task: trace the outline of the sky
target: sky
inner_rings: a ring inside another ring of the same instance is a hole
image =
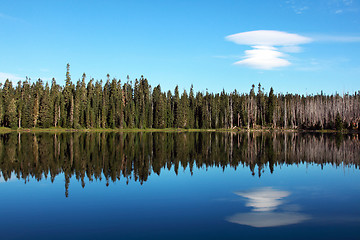
[[[88,79],[105,80],[107,74],[124,82],[129,74],[131,81],[143,75],[153,87],[160,84],[163,91],[173,90],[177,84],[180,90],[188,90],[193,83],[194,90],[215,92],[228,91],[249,92],[252,84],[261,84],[267,93],[272,86],[277,93],[317,94],[322,91],[327,94],[353,92],[360,90],[359,84],[360,80],[360,0],[260,0],[248,1],[176,0],[82,1],[28,1],[0,0],[0,82],[4,82],[8,77],[14,84],[28,76],[35,82],[39,77],[44,81],[50,81],[54,77],[59,84],[64,84],[67,63],[70,63],[70,73],[74,83],[85,73]]]

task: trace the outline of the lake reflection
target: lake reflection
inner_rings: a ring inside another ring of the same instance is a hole
[[[219,167],[223,169],[230,167],[236,169],[240,167],[247,167],[251,174],[261,176],[267,167],[272,174],[275,166],[294,164],[316,164],[322,166],[329,164],[336,166],[352,166],[358,169],[360,156],[360,146],[358,135],[312,134],[305,134],[291,133],[287,134],[253,133],[211,133],[90,133],[34,134],[8,134],[0,135],[0,169],[2,177],[6,181],[11,178],[11,174],[27,182],[31,176],[39,181],[50,176],[52,182],[58,174],[65,174],[65,196],[69,195],[70,178],[74,175],[84,188],[86,177],[91,183],[94,179],[106,181],[106,186],[111,181],[137,181],[143,184],[153,172],[158,175],[166,169],[178,173],[180,169],[188,169],[193,175],[193,168]]]
[[[288,225],[300,223],[311,218],[309,216],[296,211],[283,210],[281,211],[276,211],[280,205],[284,205],[283,199],[292,194],[288,191],[282,191],[274,189],[270,187],[265,188],[255,189],[245,192],[236,192],[236,194],[245,198],[247,202],[245,206],[253,207],[252,211],[248,213],[239,213],[227,218],[227,221],[234,223],[256,227],[272,227]],[[290,208],[294,209],[293,204]]]
[[[359,169],[360,155],[360,144],[358,135],[284,133],[177,133],[85,133],[74,132],[51,134],[14,133],[0,135],[0,225],[1,239],[177,239],[357,239],[360,226],[360,173]]]

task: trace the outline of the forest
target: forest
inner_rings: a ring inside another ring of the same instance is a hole
[[[312,130],[329,129],[340,130],[345,129],[358,130],[360,119],[360,92],[326,95],[322,93],[314,95],[307,95],[275,93],[272,87],[268,93],[260,85],[251,87],[249,93],[240,93],[235,90],[230,93],[223,91],[219,93],[199,92],[195,93],[192,85],[189,91],[180,92],[177,85],[173,91],[162,91],[160,85],[153,88],[143,76],[133,81],[128,77],[123,84],[120,79],[112,78],[108,73],[106,81],[92,79],[87,80],[85,72],[75,85],[71,80],[70,65],[67,63],[65,86],[60,86],[53,77],[51,84],[40,79],[33,83],[28,77],[23,81],[19,81],[15,87],[8,78],[0,88],[0,126],[16,129],[61,127],[62,128],[87,129],[95,128],[130,129],[134,128],[143,129],[183,128],[190,129],[231,129],[235,128],[254,129],[270,128],[275,129],[308,129]]]

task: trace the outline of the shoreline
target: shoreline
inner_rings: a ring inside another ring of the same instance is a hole
[[[252,129],[241,128],[227,129],[190,129],[174,128],[154,129],[156,128],[142,129],[135,128],[129,129],[121,129],[99,128],[82,129],[66,128],[28,128],[14,129],[2,127],[0,129],[0,134],[3,133],[19,132],[20,133],[33,133],[42,132],[53,133],[76,132],[122,132],[126,133],[133,132],[237,132],[241,133],[248,132],[283,132],[306,133],[331,133],[354,134],[359,134],[360,132],[357,130],[341,130],[343,131],[328,129],[319,130],[289,129],[280,129],[262,128],[256,129],[258,128]]]

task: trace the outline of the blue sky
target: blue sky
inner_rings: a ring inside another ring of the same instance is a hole
[[[327,94],[359,91],[360,69],[360,0],[305,0],[211,1],[193,0],[167,1],[25,1],[1,0],[0,5],[0,82],[8,78],[14,82],[29,76],[34,80],[40,78],[46,81],[55,76],[58,83],[64,84],[66,64],[70,62],[72,79],[75,83],[84,72],[95,79],[106,79],[106,73],[125,81],[128,74],[132,80],[144,75],[153,87],[160,83],[163,90],[173,90],[176,85],[181,89],[189,89],[192,83],[197,91],[207,90],[214,92],[237,90],[241,92],[248,92],[252,84],[261,83],[267,92],[272,85],[276,92],[308,94],[317,93],[322,90]]]

